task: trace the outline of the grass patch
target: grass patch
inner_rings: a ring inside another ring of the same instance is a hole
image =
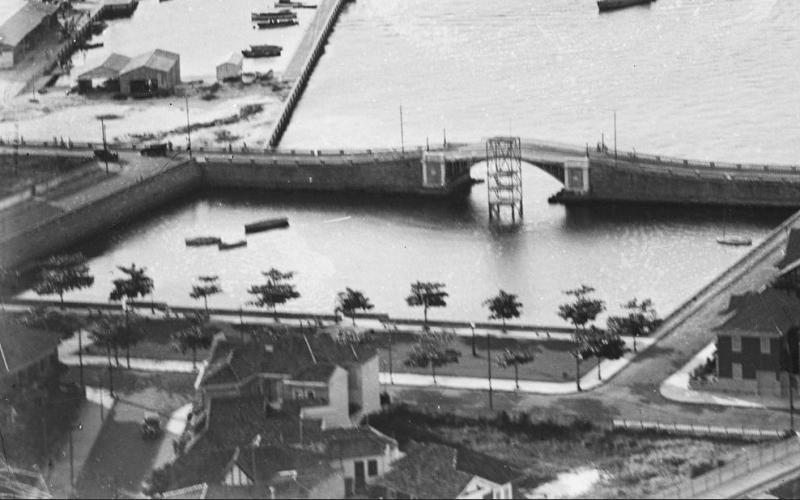
[[[171,360],[192,361],[192,351],[182,353],[172,339],[172,334],[185,328],[190,324],[187,320],[179,318],[175,319],[153,319],[145,316],[139,324],[143,332],[142,340],[130,349],[130,357],[163,360]],[[84,353],[88,354],[106,356],[106,351],[93,345],[84,348]],[[197,358],[198,362],[208,357],[210,351],[206,349],[197,350]],[[125,367],[125,350],[119,352],[121,365]]]
[[[47,157],[24,154],[16,155],[0,155],[0,195],[7,195],[26,188],[31,184],[42,182],[74,170],[92,160],[88,157]]]
[[[530,341],[499,337],[492,337],[491,348],[492,376],[498,378],[514,379],[514,367],[503,368],[497,362],[497,356],[505,349],[526,348],[532,351],[535,357],[534,362],[519,366],[519,380],[528,380],[562,382],[575,381],[575,362],[570,352],[572,345],[570,341],[554,340]],[[458,363],[436,368],[436,375],[466,376],[483,378],[487,376],[487,345],[485,337],[476,337],[476,356],[472,355],[471,337],[456,337],[453,347],[462,354]],[[417,334],[409,332],[400,332],[392,334],[392,364],[394,372],[416,373],[430,375],[431,367],[421,368],[405,366],[404,362],[418,338]],[[382,334],[378,337],[381,347],[379,352],[382,371],[388,371],[389,363],[388,337]],[[597,361],[593,358],[581,362],[581,377],[597,366]]]

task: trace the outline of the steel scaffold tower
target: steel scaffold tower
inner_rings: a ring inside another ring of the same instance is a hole
[[[512,223],[517,222],[517,218],[521,221],[523,213],[521,162],[521,141],[519,137],[495,137],[487,139],[486,146],[487,180],[489,215],[489,221],[501,219],[502,206],[510,207]]]

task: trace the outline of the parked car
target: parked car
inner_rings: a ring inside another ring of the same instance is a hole
[[[117,152],[111,150],[105,149],[96,149],[94,152],[94,157],[101,161],[105,161],[118,162],[119,156]]]
[[[168,146],[166,143],[156,143],[148,145],[141,150],[141,156],[167,156]]]
[[[145,412],[141,428],[142,435],[143,439],[148,440],[157,439],[163,432],[161,425],[161,419],[158,414],[151,412]]]

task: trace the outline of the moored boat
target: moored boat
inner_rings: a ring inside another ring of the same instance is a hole
[[[733,236],[725,236],[717,238],[717,243],[722,245],[735,246],[748,246],[752,245],[752,241],[749,237]]]
[[[289,226],[288,218],[283,217],[279,218],[266,219],[245,225],[245,232],[246,234],[280,228],[285,228]]]
[[[310,4],[288,0],[279,0],[273,5],[277,8],[284,8],[288,7],[295,8],[308,8],[312,9],[317,8],[317,4]]]
[[[251,45],[249,49],[245,49],[241,51],[243,56],[248,58],[271,57],[276,57],[281,55],[282,50],[282,46],[270,45]]]
[[[221,238],[217,237],[205,236],[201,236],[203,237],[186,238],[185,241],[186,246],[202,246],[217,245],[221,242]]]
[[[656,0],[597,0],[597,4],[600,11],[607,11],[625,8],[631,6],[637,5],[648,4]]]
[[[218,250],[227,250],[247,246],[247,240],[239,240],[239,241],[227,243],[221,241],[218,245]]]
[[[288,26],[298,24],[297,14],[288,9],[284,9],[277,12],[255,12],[251,13],[251,21],[257,24],[260,28],[264,28],[284,26]]]

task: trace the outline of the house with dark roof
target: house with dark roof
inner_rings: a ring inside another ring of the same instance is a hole
[[[781,270],[794,263],[800,261],[800,229],[793,228],[789,232],[786,245],[782,257],[775,266]]]
[[[379,494],[386,498],[448,498],[452,499],[513,498],[513,482],[525,477],[523,473],[509,464],[484,454],[464,448],[431,443],[421,444],[410,443],[405,457],[395,462],[391,471],[376,481]]]
[[[26,52],[49,34],[57,32],[58,26],[57,13],[58,6],[31,0],[24,3],[17,12],[0,24],[0,69],[10,68],[22,60]]]
[[[221,336],[215,338],[207,365],[198,380],[197,386],[205,405],[218,398],[228,399],[245,396],[259,397],[274,410],[288,406],[299,409],[299,417],[323,421],[325,427],[347,427],[365,413],[379,410],[380,404],[377,351],[374,346],[363,344],[355,345],[338,342],[325,332],[312,335],[280,335],[268,341]]]
[[[26,327],[7,317],[0,315],[0,394],[5,394],[10,391],[21,390],[37,385],[44,381],[58,368],[59,362],[57,349],[59,342],[59,336],[50,332]]]
[[[286,446],[260,446],[258,442],[246,446],[223,449],[214,449],[202,447],[180,457],[170,466],[170,489],[164,496],[173,496],[180,492],[202,493],[207,498],[344,498],[344,483],[339,469],[330,465],[328,458],[324,455],[308,450]]]
[[[119,82],[120,92],[125,95],[144,96],[164,95],[172,93],[180,80],[180,58],[179,54],[159,49],[151,51],[132,58],[119,72]]]
[[[347,496],[363,493],[381,477],[391,470],[392,464],[403,456],[399,449],[397,441],[369,426],[360,427],[332,429],[322,431],[319,442],[315,443],[315,448],[326,455],[334,466],[339,467],[344,478],[344,489]]]
[[[782,397],[788,395],[788,376],[784,370],[787,365],[793,373],[798,374],[798,341],[797,328],[800,323],[800,300],[795,293],[770,287],[759,291],[732,296],[726,314],[726,318],[715,330],[717,334],[717,379],[713,389],[728,392]]]

